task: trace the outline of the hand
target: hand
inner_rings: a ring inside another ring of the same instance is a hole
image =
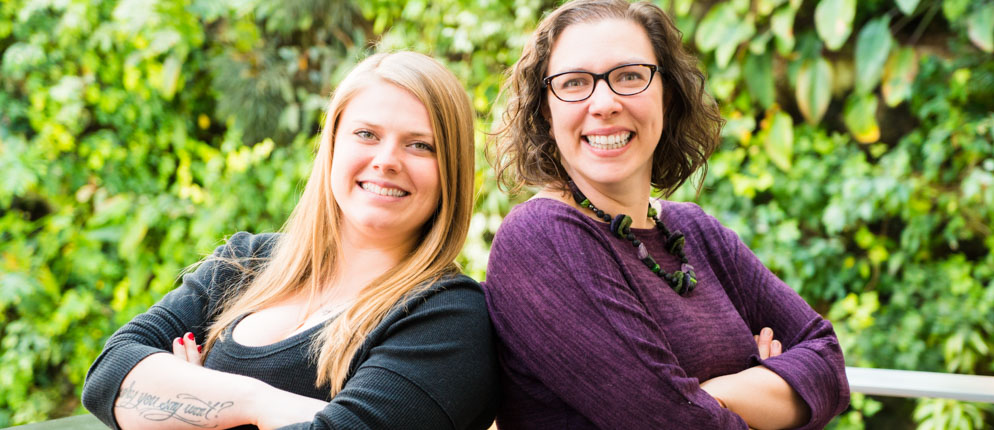
[[[173,340],[172,347],[174,356],[194,365],[202,366],[201,357],[202,346],[198,345],[196,341],[193,333],[189,332],[182,337],[178,337]]]
[[[256,426],[261,430],[273,429],[300,422],[310,422],[318,412],[326,407],[328,402],[276,389],[269,385],[257,380],[252,384],[259,386],[251,392],[257,393],[252,396],[259,401],[249,409],[253,411]],[[189,332],[182,337],[175,338],[172,343],[173,355],[182,360],[197,366],[202,366],[201,359],[202,346],[197,344],[194,334]]]
[[[773,333],[772,329],[768,327],[764,327],[759,334],[754,336],[760,355],[761,359],[765,359],[778,356],[782,353],[782,345],[780,341],[773,339]],[[722,379],[719,377],[701,383],[701,388],[714,397],[719,404],[724,408],[728,408],[725,402],[718,394],[719,389],[715,387]]]
[[[768,358],[779,356],[782,352],[782,345],[780,341],[773,339],[773,333],[772,329],[768,327],[764,327],[759,334],[754,336],[760,354],[760,358],[764,360]]]

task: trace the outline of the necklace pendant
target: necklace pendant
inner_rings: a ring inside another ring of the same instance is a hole
[[[688,263],[683,263],[680,270],[683,274],[683,287],[679,294],[683,295],[688,294],[693,291],[697,284],[696,274],[694,270],[693,266]]]
[[[627,239],[627,237],[630,232],[630,227],[633,221],[631,217],[625,214],[618,215],[611,221],[610,228],[613,233],[619,237],[623,239]]]
[[[649,257],[648,251],[643,243],[639,243],[637,250],[637,255],[640,260],[644,260]]]

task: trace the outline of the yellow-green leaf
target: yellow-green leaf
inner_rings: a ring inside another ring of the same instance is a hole
[[[988,1],[985,5],[974,10],[967,19],[967,32],[970,39],[976,46],[985,52],[991,53],[994,52],[994,1]]]
[[[793,128],[793,121],[790,116],[782,112],[775,112],[764,146],[767,156],[777,167],[786,172],[790,170],[792,166]]]
[[[949,22],[956,22],[968,8],[971,0],[942,0],[942,6],[943,14]]]
[[[883,71],[883,67],[886,61],[893,42],[889,29],[889,17],[883,17],[872,21],[863,27],[857,39],[855,51],[856,81],[856,92],[867,93],[873,90],[879,82]]]
[[[830,102],[833,77],[832,68],[824,58],[819,58],[815,60],[808,60],[803,63],[798,71],[795,97],[798,103],[798,107],[808,123],[814,125],[818,124],[825,113]]]
[[[910,97],[912,85],[917,74],[918,68],[917,56],[912,47],[904,47],[892,52],[884,68],[883,74],[882,93],[886,104],[891,107],[895,107]]]
[[[163,64],[159,79],[158,86],[163,96],[166,100],[171,100],[175,94],[180,85],[180,74],[183,62],[178,56],[174,54],[167,57]]]
[[[693,0],[674,0],[674,8],[677,16],[682,17],[686,16],[690,11],[691,7],[693,3]]]
[[[861,95],[853,92],[847,100],[843,112],[843,118],[846,125],[850,132],[856,140],[862,143],[870,143],[878,141],[881,133],[876,118],[876,113],[878,102],[877,97],[873,94],[867,94]]]
[[[755,2],[756,8],[756,12],[761,16],[766,16],[770,14],[776,7],[785,2],[785,0],[758,0]]]
[[[815,12],[815,22],[816,30],[819,36],[830,50],[837,50],[845,43],[852,31],[852,26],[856,8],[856,0],[821,0],[816,7]]]

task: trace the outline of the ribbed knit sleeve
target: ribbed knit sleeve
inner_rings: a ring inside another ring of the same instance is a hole
[[[833,417],[845,410],[849,403],[849,389],[843,355],[831,323],[820,316],[792,289],[766,268],[733,231],[721,225],[695,205],[684,204],[667,206],[676,212],[675,218],[695,221],[696,227],[686,230],[700,232],[699,241],[708,247],[707,257],[713,270],[746,323],[755,334],[764,327],[772,327],[775,337],[783,344],[784,352],[779,356],[760,361],[756,359],[756,364],[762,364],[782,377],[803,399],[811,409],[811,419],[801,429],[823,429]]]
[[[243,273],[231,265],[215,259],[209,259],[194,271],[183,276],[182,284],[167,294],[147,311],[138,315],[111,335],[100,354],[89,370],[83,387],[82,402],[86,408],[108,426],[115,429],[119,429],[114,414],[114,404],[123,380],[138,363],[149,355],[162,352],[171,353],[172,340],[189,332],[193,332],[197,339],[204,339],[212,317],[225,286],[236,285]],[[242,232],[231,237],[226,245],[217,248],[213,255],[217,257],[232,259],[267,256],[274,235],[253,235]]]
[[[457,276],[435,285],[423,294],[416,296],[391,314],[371,333],[359,354],[353,358],[351,374],[344,387],[324,410],[317,414],[312,422],[299,423],[281,429],[487,429],[496,414],[498,391],[498,372],[492,332],[482,291],[476,282],[465,276]]]
[[[548,200],[534,200],[518,206],[505,219],[493,243],[485,288],[492,319],[500,340],[499,351],[504,372],[517,375],[535,390],[517,388],[524,392],[510,396],[530,396],[521,409],[502,407],[497,423],[504,428],[614,428],[623,429],[678,428],[747,429],[741,417],[724,408],[699,387],[698,379],[687,375],[670,345],[680,340],[668,338],[638,294],[627,282],[623,267],[612,253],[611,237],[605,236],[606,226],[598,225],[568,206]],[[629,243],[625,251],[635,254]]]

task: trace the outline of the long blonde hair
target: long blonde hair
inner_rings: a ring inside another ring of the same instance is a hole
[[[204,345],[207,352],[224,332],[239,316],[293,297],[305,296],[311,304],[335,274],[340,244],[340,211],[330,185],[334,138],[339,119],[346,105],[357,92],[372,82],[385,82],[401,87],[415,96],[427,108],[435,141],[441,189],[439,203],[434,215],[426,224],[415,248],[395,266],[363,288],[352,305],[321,330],[314,343],[318,372],[315,386],[329,385],[331,397],[340,392],[348,376],[351,360],[369,334],[389,312],[403,303],[404,298],[427,287],[430,281],[459,270],[454,262],[466,238],[471,218],[474,181],[473,113],[467,93],[454,75],[438,62],[425,55],[409,52],[372,55],[359,63],[339,85],[329,104],[313,168],[300,199],[286,223],[269,259],[250,280],[241,293],[222,302],[222,310],[210,328]]]

